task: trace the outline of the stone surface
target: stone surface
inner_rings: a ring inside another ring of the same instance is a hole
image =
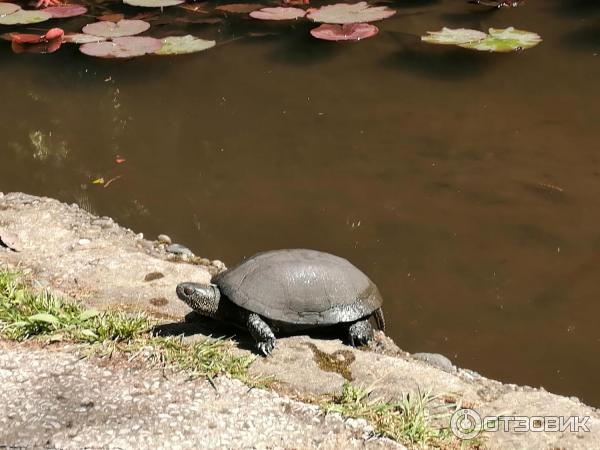
[[[144,240],[137,240],[133,232],[119,227],[107,218],[97,218],[78,208],[73,208],[53,200],[16,193],[0,196],[0,227],[15,234],[21,248],[19,252],[0,251],[0,262],[26,272],[33,285],[59,291],[93,307],[113,307],[148,311],[165,322],[160,331],[166,334],[183,334],[187,340],[203,339],[207,336],[233,336],[239,343],[239,353],[247,353],[253,346],[248,335],[190,313],[190,309],[176,297],[174,287],[181,281],[209,282],[210,275],[206,266],[168,261],[169,255],[160,247],[156,247]],[[279,339],[272,357],[256,359],[251,368],[252,373],[275,376],[279,380],[278,391],[307,399],[323,394],[338,393],[347,379],[360,386],[373,386],[380,396],[391,400],[400,398],[401,394],[430,391],[446,403],[460,402],[464,406],[473,408],[482,415],[588,416],[589,432],[578,433],[564,432],[495,432],[486,435],[486,447],[493,449],[525,448],[530,449],[600,449],[600,412],[574,399],[550,394],[540,389],[504,384],[486,378],[466,369],[447,372],[425,362],[412,359],[388,338],[378,332],[369,352],[350,348],[331,336],[297,336]],[[100,434],[111,430],[118,434],[120,419],[133,426],[131,419],[122,417],[116,413]],[[227,407],[239,409],[241,400],[234,396]],[[64,436],[61,441],[53,441],[59,448],[69,442]],[[90,243],[83,246],[77,244],[80,239],[89,239]],[[329,364],[340,359],[347,365]],[[307,441],[299,447],[315,445]],[[53,375],[40,373],[40,377]],[[165,276],[157,278],[156,272]]]
[[[84,360],[71,353],[53,350],[39,350],[0,342],[0,448],[48,448],[71,449],[91,448],[148,449],[219,449],[246,448],[399,449],[405,448],[386,439],[374,439],[366,422],[353,420],[347,422],[337,415],[322,415],[318,408],[265,390],[250,389],[238,381],[220,377],[214,381],[214,385],[203,379],[190,380],[183,374],[129,368],[94,360]]]

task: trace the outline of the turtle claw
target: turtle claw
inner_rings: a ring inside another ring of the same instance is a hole
[[[263,341],[258,343],[257,346],[259,351],[262,355],[266,357],[269,356],[275,347],[275,340],[269,339],[270,340]]]

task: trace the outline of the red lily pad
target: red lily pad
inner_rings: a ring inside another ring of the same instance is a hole
[[[345,24],[370,22],[382,20],[390,17],[397,12],[385,6],[373,7],[363,1],[355,4],[341,3],[324,6],[317,9],[312,8],[308,10],[307,18],[313,21],[317,22],[335,24]]]
[[[14,33],[12,35],[12,50],[16,53],[22,53],[26,52],[31,53],[52,53],[59,49],[63,41],[64,31],[59,28],[54,28],[49,30],[46,34],[41,35]]]
[[[86,55],[104,58],[130,58],[140,56],[158,51],[162,46],[162,42],[158,39],[150,37],[118,37],[109,42],[88,43],[80,46],[80,51]]]
[[[147,31],[150,27],[150,23],[140,20],[130,20],[124,19],[115,23],[108,21],[101,21],[86,25],[82,28],[83,33],[110,38],[132,36]]]
[[[232,4],[227,4],[218,6],[214,9],[221,11],[232,13],[249,13],[261,9],[264,5],[259,4],[247,3],[234,3]]]
[[[251,12],[250,15],[253,18],[261,20],[292,20],[304,17],[306,15],[306,11],[298,8],[288,7],[268,7],[262,9]]]
[[[310,31],[311,35],[316,38],[331,41],[356,41],[368,38],[376,35],[379,30],[376,26],[366,23],[356,23],[352,24],[345,24],[341,25],[331,24],[323,24],[316,28]]]
[[[117,22],[124,19],[124,14],[120,13],[115,13],[113,14],[107,14],[100,16],[96,17],[96,19],[100,21],[104,21]]]
[[[64,5],[45,8],[43,12],[49,13],[54,18],[64,18],[73,17],[85,14],[87,12],[87,8],[83,6],[79,5],[72,5],[64,4]]]
[[[182,0],[123,0],[124,3],[134,6],[143,7],[165,7],[179,5],[185,2]]]
[[[15,13],[16,12],[22,8],[20,6],[15,4],[9,3],[0,2],[0,16],[3,16]]]

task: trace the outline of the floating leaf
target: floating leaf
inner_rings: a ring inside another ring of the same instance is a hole
[[[21,9],[13,13],[0,17],[0,25],[7,25],[30,24],[39,23],[48,20],[52,18],[52,16],[44,11],[25,10],[21,10]]]
[[[70,34],[66,34],[63,38],[63,43],[69,43],[82,44],[98,42],[102,42],[107,40],[107,38],[99,36],[95,36],[90,34],[78,33],[74,33]]]
[[[307,5],[311,2],[308,0],[283,0],[283,4],[289,6],[298,6]]]
[[[0,2],[0,17],[3,16],[7,15],[12,14],[22,9],[20,6],[15,4],[9,3]]]
[[[150,23],[140,20],[130,20],[124,19],[115,23],[108,21],[101,21],[86,25],[82,28],[83,33],[109,38],[131,36],[147,31],[150,27]]]
[[[365,1],[354,4],[340,3],[332,5],[328,5],[317,9],[312,8],[308,10],[307,18],[313,21],[322,23],[339,24],[361,23],[382,20],[394,15],[396,12],[386,6],[371,7]]]
[[[106,14],[95,18],[99,21],[104,21],[117,22],[124,19],[124,14],[119,13],[116,13],[112,14]]]
[[[160,40],[150,37],[118,37],[109,42],[90,43],[80,46],[80,51],[86,55],[104,58],[128,58],[140,56],[158,51],[162,45]]]
[[[11,46],[14,53],[22,53],[26,52],[31,53],[52,53],[59,49],[63,41],[64,31],[59,28],[53,28],[44,35],[25,34],[17,33],[12,33],[12,41]]]
[[[92,181],[92,184],[104,184],[105,182],[103,176]],[[83,49],[82,51],[80,46],[80,49],[83,53]]]
[[[306,11],[298,8],[288,7],[268,7],[262,9],[251,12],[250,15],[253,18],[261,20],[292,20],[300,18],[306,16]]]
[[[64,5],[45,8],[43,11],[50,14],[54,18],[64,18],[73,17],[85,14],[87,12],[87,8],[83,6],[79,5],[72,5],[64,4]]]
[[[51,314],[47,313],[40,313],[28,317],[29,321],[43,322],[51,324],[57,325],[60,323],[59,319],[55,316]]]
[[[324,40],[335,41],[348,41],[346,40],[356,41],[374,36],[378,33],[379,29],[373,25],[365,23],[355,23],[342,25],[330,24],[323,24],[318,27],[311,30],[310,32],[313,37]]]
[[[159,55],[172,55],[193,53],[205,50],[214,47],[217,43],[214,41],[201,39],[190,35],[179,37],[168,37],[162,39],[162,47],[155,53]]]
[[[505,29],[498,29],[490,28],[488,37],[480,41],[466,44],[460,44],[461,47],[480,51],[501,52],[511,52],[530,48],[535,46],[541,42],[542,38],[536,33],[520,30],[510,27]]]
[[[185,2],[182,0],[123,0],[124,3],[134,6],[143,7],[165,7],[179,5]]]
[[[231,4],[227,4],[218,6],[214,9],[221,11],[232,13],[249,13],[253,11],[261,9],[264,5],[259,4],[245,3],[235,3]]]
[[[422,36],[421,40],[429,43],[447,45],[457,45],[475,42],[488,38],[487,34],[478,30],[468,29],[463,28],[457,29],[452,29],[444,27],[442,30],[433,32],[428,31],[428,36]]]

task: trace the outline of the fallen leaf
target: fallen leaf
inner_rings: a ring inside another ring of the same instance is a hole
[[[92,184],[104,184],[104,182],[105,182],[103,177],[99,177],[101,178],[98,178],[92,181]]]

